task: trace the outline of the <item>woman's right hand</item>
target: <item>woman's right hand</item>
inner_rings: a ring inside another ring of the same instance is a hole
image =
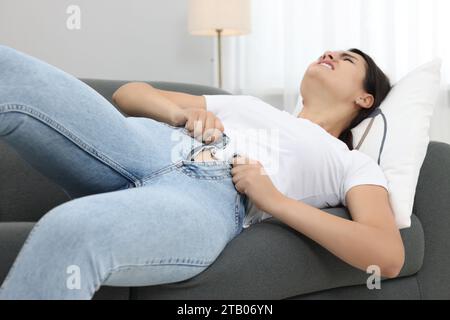
[[[183,109],[185,120],[184,126],[189,132],[191,136],[198,140],[207,144],[211,143],[220,139],[224,130],[224,127],[220,119],[215,116],[212,112],[199,108],[186,108],[188,109]]]

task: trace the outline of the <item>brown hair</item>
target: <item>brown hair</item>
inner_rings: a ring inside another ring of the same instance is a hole
[[[379,107],[390,91],[392,87],[389,79],[384,73],[376,64],[370,56],[358,49],[353,48],[348,51],[358,54],[363,57],[366,62],[366,73],[363,85],[365,91],[374,97],[374,102],[372,108],[362,108],[358,114],[353,120],[348,128],[343,131],[339,137],[339,139],[346,143],[349,149],[353,151],[353,136],[351,130],[354,128],[367,118],[368,118],[373,111]]]

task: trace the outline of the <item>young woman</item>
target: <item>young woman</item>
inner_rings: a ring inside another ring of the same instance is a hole
[[[390,82],[369,56],[358,50],[327,52],[309,66],[300,85],[304,108],[297,118],[250,96],[198,96],[155,89],[146,83],[132,82],[119,88],[112,96],[118,107],[131,117],[126,118],[101,96],[79,80],[44,62],[8,47],[0,46],[0,138],[11,146],[32,166],[60,185],[73,199],[52,209],[38,221],[26,241],[0,290],[0,299],[90,299],[101,285],[122,286],[144,286],[181,281],[195,276],[212,264],[227,244],[245,228],[271,215],[309,237],[352,266],[365,270],[368,266],[377,265],[385,277],[396,277],[404,264],[404,247],[390,207],[387,184],[381,169],[367,156],[352,148],[350,130],[377,108],[390,90]],[[269,156],[243,148],[237,142],[247,138],[245,128],[276,132],[276,138],[249,139],[251,143],[268,148],[276,156]],[[353,219],[349,221],[326,213],[319,209],[340,204],[347,205]]]

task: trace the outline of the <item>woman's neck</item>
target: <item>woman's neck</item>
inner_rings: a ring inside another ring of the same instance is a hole
[[[331,108],[313,108],[305,105],[302,110],[296,117],[306,119],[320,126],[325,130],[331,135],[338,138],[344,130],[348,128],[349,124],[347,118],[342,118],[342,114],[338,114],[335,112],[330,112]],[[343,110],[338,108],[334,108],[334,110]]]

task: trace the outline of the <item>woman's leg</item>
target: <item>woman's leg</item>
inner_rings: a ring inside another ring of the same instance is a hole
[[[191,278],[203,271],[217,258],[228,242],[241,232],[244,213],[244,199],[235,189],[231,179],[230,165],[220,162],[200,163],[185,162],[181,164],[174,164],[150,180],[142,187],[88,196],[69,201],[51,210],[37,223],[23,247],[0,290],[0,299],[89,299],[102,284],[114,286],[145,286],[182,281]]]
[[[183,157],[190,150],[189,141],[194,141],[179,128],[176,129],[148,118],[126,118],[96,91],[74,77],[51,65],[14,49],[0,45],[0,138],[13,147],[29,164],[64,188],[72,197],[76,197],[128,188],[130,186],[140,186],[157,171],[174,161]],[[174,153],[174,147],[180,144],[180,139],[188,143]]]

